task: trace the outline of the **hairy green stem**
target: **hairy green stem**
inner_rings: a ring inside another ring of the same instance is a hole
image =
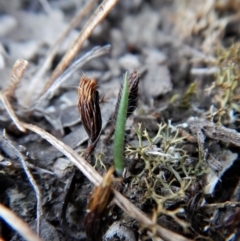
[[[128,103],[129,91],[128,76],[126,72],[124,79],[124,82],[122,91],[121,98],[118,111],[116,125],[114,139],[114,162],[115,168],[117,175],[121,176],[125,165],[124,162],[124,140],[125,128],[127,115]]]

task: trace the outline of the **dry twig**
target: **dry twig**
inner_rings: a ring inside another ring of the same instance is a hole
[[[15,113],[11,105],[10,104],[8,99],[5,93],[4,92],[0,92],[0,98],[7,111],[10,116],[10,117],[13,121],[20,131],[24,132],[26,131],[24,127],[23,127],[21,122],[20,122],[15,114]]]
[[[19,159],[26,174],[28,178],[28,179],[32,186],[36,194],[37,204],[36,218],[37,228],[37,234],[40,235],[40,224],[42,212],[41,195],[41,193],[39,189],[35,180],[30,172],[30,171],[27,165],[24,157],[20,151],[4,136],[0,135],[0,141],[2,141],[13,150],[16,155]]]
[[[47,82],[41,94],[44,94],[46,91],[63,72],[78,53],[86,39],[88,38],[94,29],[106,16],[118,1],[119,0],[104,0],[91,17],[81,31],[78,36],[69,48],[68,50],[52,74],[50,78]]]
[[[18,59],[14,65],[11,72],[10,78],[10,82],[7,88],[4,90],[0,92],[0,98],[8,112],[11,118],[14,122],[20,131],[25,132],[25,130],[21,123],[18,119],[13,109],[10,104],[9,99],[9,98],[14,97],[15,93],[15,91],[23,75],[25,70],[27,67],[28,63],[27,61],[22,59]]]
[[[194,135],[198,138],[198,142],[203,143],[202,146],[204,143],[205,135],[210,138],[215,140],[222,141],[227,143],[231,143],[239,147],[240,147],[240,135],[236,130],[228,128],[225,127],[206,120],[202,118],[195,117],[191,117],[188,121],[189,126]],[[199,141],[199,136],[204,136],[200,139]]]
[[[5,220],[8,224],[20,234],[25,240],[30,241],[42,241],[42,239],[41,239],[35,235],[35,234],[24,221],[20,219],[17,215],[7,208],[1,204],[0,205],[0,217]]]
[[[28,63],[27,61],[22,59],[18,59],[12,69],[10,77],[10,83],[6,89],[1,92],[0,93],[0,98],[2,101],[7,111],[14,122],[18,128],[20,130],[24,132],[26,131],[22,124],[18,119],[9,101],[9,98],[14,97],[15,93],[15,91],[27,67]],[[1,140],[9,146],[13,150],[20,160],[23,168],[36,194],[37,204],[37,210],[36,214],[37,218],[37,232],[39,235],[40,229],[40,216],[42,215],[41,198],[41,194],[33,177],[29,170],[27,165],[23,156],[11,143],[7,138],[1,135],[0,136],[0,140]]]
[[[111,45],[107,45],[106,46],[100,47],[94,47],[93,49],[83,56],[75,61],[69,68],[65,70],[63,74],[58,77],[46,91],[43,95],[41,95],[39,99],[33,104],[33,107],[49,96],[52,96],[55,90],[66,80],[75,72],[87,62],[93,59],[103,55],[109,53]]]
[[[96,4],[97,0],[89,0],[91,1],[87,1],[86,5],[82,8],[79,11],[75,17],[73,18],[68,27],[62,34],[50,50],[46,58],[39,69],[35,74],[32,79],[31,84],[29,87],[30,91],[28,92],[32,93],[31,90],[32,89],[36,87],[39,80],[42,79],[43,76],[46,72],[50,66],[51,63],[57,52],[57,51],[61,44],[71,31],[72,29],[76,27],[81,20],[90,12],[95,4]]]
[[[5,94],[11,97],[13,97],[15,95],[15,91],[26,69],[28,65],[28,61],[27,61],[23,59],[18,59],[15,63],[11,71],[10,78],[10,82],[8,86],[4,91]]]

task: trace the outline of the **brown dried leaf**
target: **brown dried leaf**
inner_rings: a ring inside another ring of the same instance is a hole
[[[92,240],[100,240],[101,234],[101,226],[102,218],[104,217],[105,211],[107,207],[111,201],[113,197],[113,193],[111,189],[112,183],[112,179],[111,177],[114,171],[113,167],[108,170],[103,179],[101,184],[94,189],[93,193],[90,198],[88,205],[88,212],[85,218],[84,222],[86,230],[87,236]]]

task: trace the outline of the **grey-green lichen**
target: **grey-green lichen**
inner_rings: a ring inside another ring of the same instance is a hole
[[[156,135],[152,137],[149,134],[147,130],[143,130],[141,123],[134,130],[138,138],[138,145],[134,146],[128,145],[126,149],[126,156],[139,162],[143,162],[143,167],[139,174],[130,174],[131,179],[130,188],[137,190],[141,189],[143,193],[141,202],[143,203],[152,200],[155,204],[155,208],[154,215],[158,216],[164,214],[170,216],[185,229],[188,225],[177,217],[177,213],[182,212],[183,208],[179,208],[170,211],[167,207],[173,203],[183,200],[187,201],[189,188],[197,182],[200,177],[206,173],[207,165],[205,161],[201,158],[194,158],[187,154],[183,147],[185,142],[184,137],[180,137],[179,129],[175,127],[170,122],[167,124],[162,124],[158,125],[158,131]],[[149,144],[143,144],[147,142]]]
[[[227,49],[223,49],[219,50],[218,55],[218,60],[216,64],[219,70],[215,76],[215,80],[210,87],[206,89],[206,92],[212,96],[214,108],[211,106],[210,112],[208,116],[212,120],[217,119],[219,123],[224,124],[235,121],[235,116],[234,118],[235,113],[240,113],[240,87],[239,83],[240,79],[240,46],[236,44]]]

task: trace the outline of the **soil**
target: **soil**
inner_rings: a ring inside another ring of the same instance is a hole
[[[48,1],[50,9],[36,0],[30,1],[0,1],[0,90],[5,90],[10,83],[10,71],[18,58],[28,60],[29,64],[17,88],[15,97],[10,99],[17,117],[24,122],[36,125],[50,133],[82,155],[88,144],[88,136],[84,129],[78,109],[78,96],[77,87],[82,77],[96,78],[101,101],[100,105],[102,116],[102,131],[94,153],[87,159],[102,176],[113,164],[113,136],[106,143],[106,138],[115,122],[112,118],[125,71],[131,73],[136,69],[141,76],[138,88],[138,104],[136,109],[127,120],[125,135],[125,151],[126,174],[116,188],[136,206],[161,225],[192,240],[240,240],[239,204],[240,198],[240,162],[238,157],[240,144],[239,125],[239,78],[240,2],[236,0],[195,1],[153,0],[149,1],[137,0],[131,1],[121,0],[95,29],[73,61],[77,60],[97,46],[112,45],[109,53],[92,59],[79,68],[48,97],[41,101],[32,110],[29,106],[36,101],[44,85],[70,45],[90,17],[90,13],[71,31],[42,76],[34,82],[33,77],[41,66],[49,51],[75,15],[84,6],[84,1]],[[112,203],[106,209],[104,215],[93,222],[101,228],[84,226],[88,201],[95,186],[59,151],[49,143],[33,132],[20,132],[6,111],[4,103],[0,102],[0,128],[5,137],[0,139],[0,202],[17,214],[36,232],[36,194],[13,148],[6,144],[6,140],[10,141],[24,158],[41,192],[42,211],[40,231],[42,240],[88,240],[86,229],[100,240],[160,240],[155,233],[137,222]],[[0,219],[0,237],[7,241],[24,240],[4,221]],[[233,64],[232,80],[224,76],[224,84],[217,82],[229,67],[229,61]],[[230,98],[222,104],[229,87],[231,85]],[[142,136],[142,150],[136,131]],[[158,134],[159,124],[165,125],[161,133]],[[214,85],[210,92],[206,90]],[[151,142],[156,134],[157,138]]]

